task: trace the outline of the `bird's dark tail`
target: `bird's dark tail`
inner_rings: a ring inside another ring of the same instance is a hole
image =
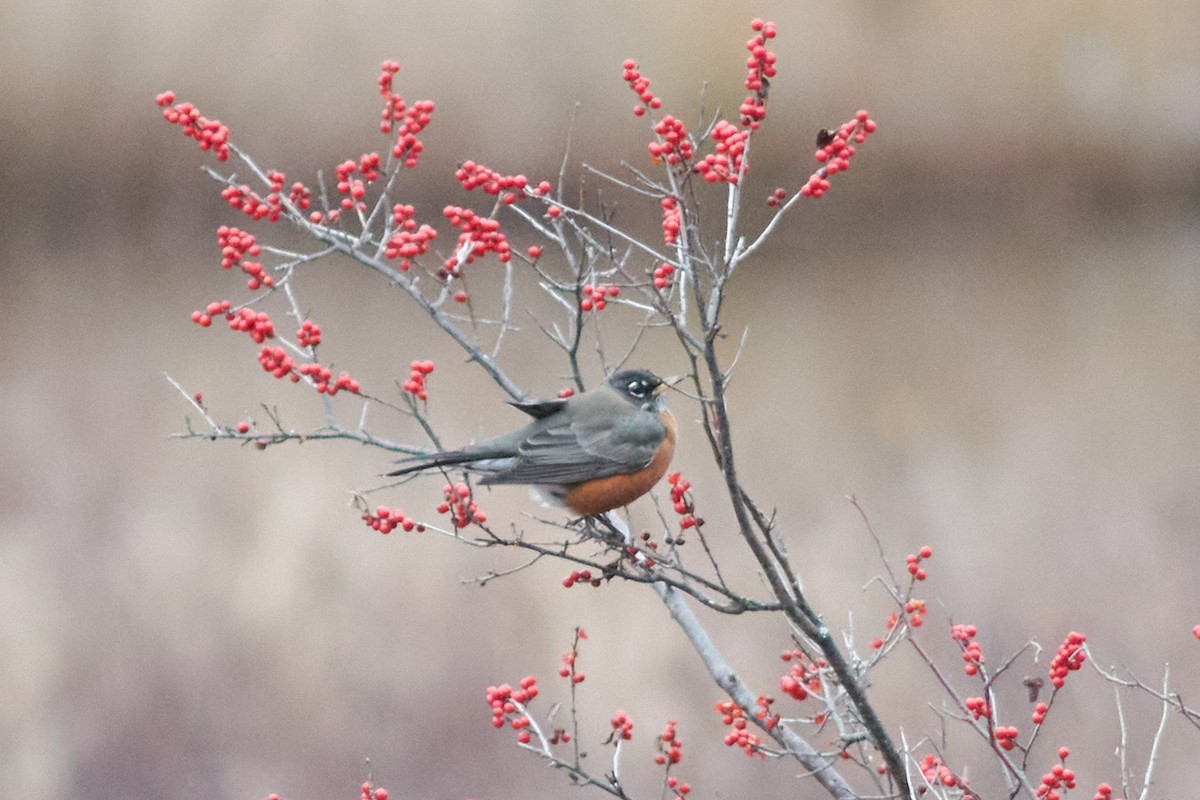
[[[449,451],[403,459],[397,463],[405,465],[384,475],[388,477],[395,477],[431,469],[457,465],[472,462],[479,458],[479,454],[469,454],[464,451]]]

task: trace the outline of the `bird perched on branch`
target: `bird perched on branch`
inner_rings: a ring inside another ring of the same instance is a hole
[[[545,499],[563,506],[581,516],[600,514],[628,504],[649,491],[665,474],[676,448],[676,423],[661,393],[670,385],[649,370],[620,370],[594,389],[565,399],[510,403],[535,419],[523,428],[460,449],[419,456],[400,462],[405,465],[387,475],[394,476],[447,467],[460,467],[481,475],[481,484],[527,484]]]

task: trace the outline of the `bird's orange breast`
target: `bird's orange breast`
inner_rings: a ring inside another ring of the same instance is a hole
[[[580,516],[600,514],[628,504],[651,490],[667,471],[674,454],[677,435],[675,419],[670,412],[664,412],[661,417],[667,431],[653,458],[647,466],[635,472],[615,475],[570,485],[563,497],[564,506]]]

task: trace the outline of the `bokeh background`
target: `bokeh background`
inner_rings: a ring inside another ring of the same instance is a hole
[[[241,224],[198,167],[211,161],[160,119],[152,97],[168,87],[228,124],[241,146],[300,180],[382,144],[374,82],[383,58],[400,60],[399,92],[438,103],[427,152],[405,191],[427,220],[463,197],[449,173],[465,157],[534,176],[555,176],[574,113],[573,158],[613,170],[644,157],[647,128],[633,119],[618,65],[634,56],[674,113],[696,120],[704,83],[708,109],[739,102],[749,18],[773,18],[781,29],[769,124],[757,143],[751,197],[799,184],[810,168],[815,130],[868,107],[881,129],[826,199],[804,205],[736,282],[728,329],[750,329],[731,398],[746,482],[778,515],[809,589],[832,625],[874,637],[889,606],[864,586],[882,567],[848,494],[867,509],[893,564],[924,543],[932,545],[929,645],[955,671],[945,620],[975,622],[993,659],[1032,638],[1053,649],[1069,629],[1085,630],[1098,657],[1156,683],[1166,662],[1185,699],[1200,691],[1200,535],[1200,8],[1193,3],[683,3],[85,3],[10,1],[0,7],[0,298],[0,797],[352,798],[369,773],[398,797],[563,797],[567,783],[490,728],[484,686],[537,673],[548,701],[563,696],[555,671],[576,624],[586,626],[583,741],[601,772],[608,716],[622,706],[637,723],[625,779],[639,797],[655,793],[650,741],[668,718],[681,721],[685,775],[702,797],[809,795],[793,764],[759,763],[721,746],[715,690],[649,593],[632,586],[562,590],[563,566],[543,565],[482,588],[462,580],[517,563],[510,554],[476,551],[435,536],[377,536],[348,508],[349,490],[375,486],[386,455],[344,443],[267,449],[171,440],[189,411],[162,375],[167,371],[230,423],[276,403],[297,426],[317,414],[309,394],[268,380],[246,338],[189,323],[191,310],[238,291],[239,280],[219,270],[214,227]],[[495,391],[379,280],[336,262],[305,271],[303,301],[326,330],[326,356],[373,386],[388,387],[413,358],[435,358],[433,417],[451,439],[498,432],[517,421]],[[1086,794],[1100,780],[1119,782],[1114,693],[1089,671],[1072,680],[1051,719],[1035,775],[1067,744]],[[876,675],[876,695],[895,731],[940,737],[937,687],[908,650]],[[705,617],[735,663],[761,692],[776,687],[786,632],[763,621]],[[718,547],[733,549],[693,408],[677,401],[685,432],[678,463],[692,475]],[[1200,734],[1173,716],[1159,756],[1155,797],[1193,793]],[[505,367],[537,394],[558,388],[562,364],[538,360],[536,331],[523,331],[505,353]],[[1143,769],[1158,708],[1126,695],[1132,768]],[[506,489],[483,497],[496,524],[528,523],[525,493]],[[434,481],[372,496],[433,517]],[[1000,782],[969,740],[948,751],[983,788]],[[666,372],[682,365],[666,341],[649,341],[636,359]],[[1028,724],[1019,689],[1001,695],[1010,720]],[[382,430],[418,441],[402,419],[378,420]],[[654,521],[648,500],[634,519]]]

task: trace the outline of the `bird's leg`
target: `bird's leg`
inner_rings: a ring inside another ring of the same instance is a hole
[[[587,515],[572,521],[571,526],[579,525],[584,536],[599,540],[609,547],[618,548],[622,546],[616,537],[622,534],[620,529],[613,525],[606,515]]]
[[[612,532],[620,534],[626,547],[630,547],[634,545],[634,537],[627,523],[615,510],[612,510],[596,516],[596,520],[603,520],[603,522]]]

